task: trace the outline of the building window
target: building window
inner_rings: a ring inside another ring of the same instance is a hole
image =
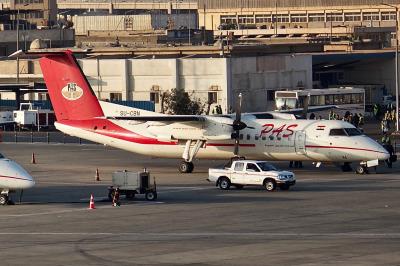
[[[381,20],[384,21],[392,20],[396,20],[396,12],[392,11],[389,11],[385,12],[381,12]]]
[[[307,22],[307,15],[305,14],[293,14],[289,17],[291,17],[291,22],[299,23],[300,21],[300,23],[303,22],[303,23],[306,22]]]
[[[327,13],[326,16],[326,21],[328,22],[332,21],[333,22],[343,22],[343,14],[341,13]]]
[[[110,101],[122,101],[122,93],[110,93]]]
[[[345,16],[345,21],[361,21],[361,13],[357,12],[353,12],[349,13],[345,13],[344,18]]]
[[[155,102],[153,103],[158,104],[159,102],[159,94],[160,96],[159,92],[150,92],[150,101]]]
[[[287,14],[280,14],[276,15],[273,15],[273,22],[284,23],[288,23],[289,21],[289,15]]]
[[[15,4],[32,4],[43,3],[43,0],[15,0]]]
[[[324,13],[310,13],[308,18],[309,22],[323,22],[325,21],[325,17]]]
[[[253,15],[239,15],[238,18],[239,24],[254,24],[254,19]]]
[[[262,14],[258,15],[255,15],[255,22],[258,23],[271,23],[272,21],[272,16],[269,14]]]
[[[133,29],[133,17],[127,16],[129,17],[125,17],[124,20],[125,28],[128,29]]]
[[[366,21],[379,21],[379,13],[377,12],[363,12],[363,20]]]
[[[222,15],[220,19],[222,25],[224,23],[227,24],[237,24],[237,20],[235,15]]]
[[[209,104],[216,103],[217,103],[217,92],[213,91],[212,92],[208,92],[208,102]]]

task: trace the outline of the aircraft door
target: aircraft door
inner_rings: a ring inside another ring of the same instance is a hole
[[[305,131],[296,131],[295,136],[295,148],[296,154],[306,154],[306,145],[305,147],[306,141],[306,136]]]

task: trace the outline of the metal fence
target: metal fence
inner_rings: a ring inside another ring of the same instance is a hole
[[[95,144],[95,143],[75,137],[70,136],[58,131],[39,132],[37,131],[0,131],[0,142],[11,143],[51,143],[56,144],[54,143],[60,144],[64,143],[65,144]]]
[[[207,9],[218,9],[241,8],[245,9],[248,8],[269,8],[294,7],[314,7],[341,6],[364,5],[370,5],[374,6],[378,5],[381,1],[371,0],[278,0],[237,0],[198,0],[199,9],[202,9],[204,7]],[[400,4],[400,0],[386,0],[385,3],[392,4]]]
[[[155,106],[154,102],[150,101],[112,101],[112,103],[118,104],[131,107],[145,110],[150,111],[155,111]],[[53,109],[50,101],[43,101],[31,100],[33,101],[28,101],[35,107],[39,107],[42,109],[48,109],[52,110]],[[9,109],[7,110],[18,108],[20,108],[15,105],[17,104],[15,100],[0,100],[0,106],[4,109]]]

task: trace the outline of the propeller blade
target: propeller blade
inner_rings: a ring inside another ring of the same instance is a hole
[[[303,107],[303,118],[307,119],[308,108],[310,103],[310,94],[308,94],[304,100]]]
[[[247,125],[241,121],[242,95],[242,93],[239,93],[236,103],[236,118],[232,126],[235,131],[235,137],[234,152],[234,156],[239,156],[239,139],[240,135],[239,131],[247,127]]]
[[[242,98],[242,93],[239,93],[236,104],[236,119],[234,120],[238,121],[241,121],[241,114]]]
[[[234,155],[236,158],[239,154],[239,138],[240,134],[238,129],[235,133],[235,138],[234,151]]]

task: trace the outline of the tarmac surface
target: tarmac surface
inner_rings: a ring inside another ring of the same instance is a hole
[[[222,161],[196,161],[194,174],[181,174],[176,170],[179,160],[150,158],[98,145],[58,144],[13,144],[1,143],[0,150],[3,154],[15,160],[27,169],[35,178],[36,186],[24,192],[22,203],[18,203],[19,194],[12,195],[17,205],[0,206],[0,238],[2,242],[0,253],[2,265],[227,265],[400,265],[400,188],[399,163],[395,163],[393,169],[379,167],[377,174],[360,175],[342,172],[333,166],[323,165],[317,170],[308,162],[303,169],[294,169],[298,183],[289,191],[268,192],[258,187],[246,187],[242,190],[221,191],[212,184],[206,181],[208,168],[220,165]],[[159,198],[154,202],[145,201],[142,195],[131,201],[123,199],[121,207],[114,207],[107,200],[107,188],[111,183],[111,172],[119,170],[141,171],[145,166],[156,178]],[[88,210],[90,193],[95,196],[96,210]],[[95,168],[99,169],[101,181],[95,182]],[[36,164],[31,164],[31,153],[35,152]],[[275,163],[279,167],[287,170],[287,163]]]

